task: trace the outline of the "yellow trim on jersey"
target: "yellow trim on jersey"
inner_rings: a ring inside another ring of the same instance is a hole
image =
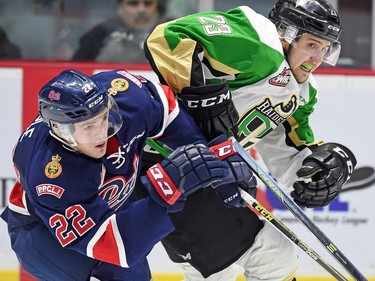
[[[190,75],[192,62],[191,59],[196,45],[195,41],[188,39],[183,39],[175,49],[176,50],[171,51],[167,42],[164,36],[164,31],[167,25],[172,22],[168,22],[163,24],[158,25],[148,38],[147,41],[147,45],[158,70],[160,72],[174,92],[177,93],[183,88],[190,85]]]
[[[147,41],[147,45],[152,56],[152,58],[158,70],[175,93],[179,93],[182,89],[191,85],[191,80],[190,82],[194,52],[198,43],[190,38],[181,39],[176,47],[172,52],[165,38],[164,33],[165,29],[172,21],[157,26],[148,38]],[[204,49],[204,55],[214,69],[232,75],[239,73],[239,71],[228,66],[212,58],[208,53],[206,49]]]
[[[209,55],[208,51],[204,48],[204,57],[206,57],[210,64],[214,69],[227,74],[231,74],[234,75],[240,73],[240,71],[230,67],[224,64],[217,60],[216,60],[210,56]]]
[[[298,122],[292,117],[294,116],[291,116],[285,121],[289,123],[291,128],[291,132],[288,133],[288,137],[292,140],[291,141],[297,146],[295,147],[302,146],[320,145],[324,143],[325,142],[320,140],[308,144],[303,140],[302,140],[297,136],[296,131],[297,126],[298,128]]]

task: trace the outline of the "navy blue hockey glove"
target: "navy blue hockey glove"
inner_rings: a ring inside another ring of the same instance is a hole
[[[229,165],[234,176],[236,180],[236,182],[218,186],[215,190],[222,200],[227,207],[245,207],[249,205],[241,197],[239,190],[241,188],[255,198],[257,191],[257,181],[252,171],[248,166],[236,152],[231,141],[229,141],[225,135],[221,135],[209,143],[209,147],[216,155],[220,159],[226,161]]]
[[[297,172],[297,176],[303,179],[295,182],[293,185],[294,191],[290,192],[296,203],[301,206],[311,208],[327,206],[339,193],[343,184],[349,179],[357,162],[355,156],[349,149],[342,145],[335,143],[327,143],[320,146],[310,155],[303,160],[303,165]]]
[[[230,89],[226,83],[219,84],[215,84],[196,87],[187,87],[182,90],[179,96],[188,109],[191,115],[199,127],[206,138],[210,140],[228,131],[228,130],[237,131],[237,122],[239,118],[239,115],[233,103]]]
[[[168,208],[168,212],[174,212],[181,211],[184,206],[184,202],[187,196],[199,189],[211,185],[215,186],[220,183],[233,182],[234,178],[227,163],[218,159],[213,152],[203,145],[193,145],[189,144],[178,148],[159,164],[157,164],[148,169],[147,175],[140,178],[151,196],[157,203]]]

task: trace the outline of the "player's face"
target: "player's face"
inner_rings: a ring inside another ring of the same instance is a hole
[[[290,49],[288,56],[288,62],[290,66],[291,70],[297,81],[297,82],[302,83],[306,81],[310,73],[320,66],[331,44],[328,40],[325,40],[310,34],[305,33],[297,41],[292,44],[293,48]]]
[[[85,121],[79,122],[74,124],[74,131],[73,135],[72,135],[77,143],[76,149],[82,153],[88,156],[96,159],[100,158],[105,155],[107,144],[109,123],[108,122],[108,110],[106,110],[94,118]]]

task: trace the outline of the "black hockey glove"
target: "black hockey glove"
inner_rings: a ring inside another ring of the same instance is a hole
[[[163,206],[167,207],[168,213],[180,211],[184,208],[184,202],[187,196],[199,189],[211,185],[215,186],[229,182],[234,182],[235,180],[227,163],[218,159],[213,152],[203,145],[186,145],[177,149],[159,164],[156,164],[147,170],[147,176],[142,176],[141,179],[148,191],[151,197],[158,203]]]
[[[227,84],[225,82],[220,84],[215,84],[196,87],[187,87],[182,90],[179,96],[190,112],[190,113],[207,139],[210,140],[230,130],[236,131],[236,124],[239,118],[238,113],[233,103],[231,93]]]
[[[304,159],[302,167],[297,172],[297,176],[304,179],[293,184],[294,190],[290,193],[296,203],[301,206],[310,208],[326,206],[337,196],[340,191],[342,186],[350,177],[357,162],[355,156],[349,149],[342,145],[335,143],[327,143],[320,146],[309,156]]]
[[[224,160],[228,163],[237,182],[218,186],[214,189],[223,201],[226,206],[231,208],[234,207],[246,207],[248,204],[241,197],[239,190],[241,188],[255,198],[257,191],[257,181],[252,171],[248,166],[236,152],[231,141],[229,141],[225,135],[221,135],[209,143],[209,147],[216,155],[219,159]]]

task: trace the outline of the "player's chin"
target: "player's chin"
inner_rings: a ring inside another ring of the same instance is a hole
[[[100,152],[93,154],[94,155],[90,157],[97,159],[98,159],[102,158],[105,154],[105,150],[104,152]]]
[[[294,74],[295,77],[298,83],[304,83],[308,78],[311,72],[310,71],[306,71],[301,69],[296,69],[293,74]]]

